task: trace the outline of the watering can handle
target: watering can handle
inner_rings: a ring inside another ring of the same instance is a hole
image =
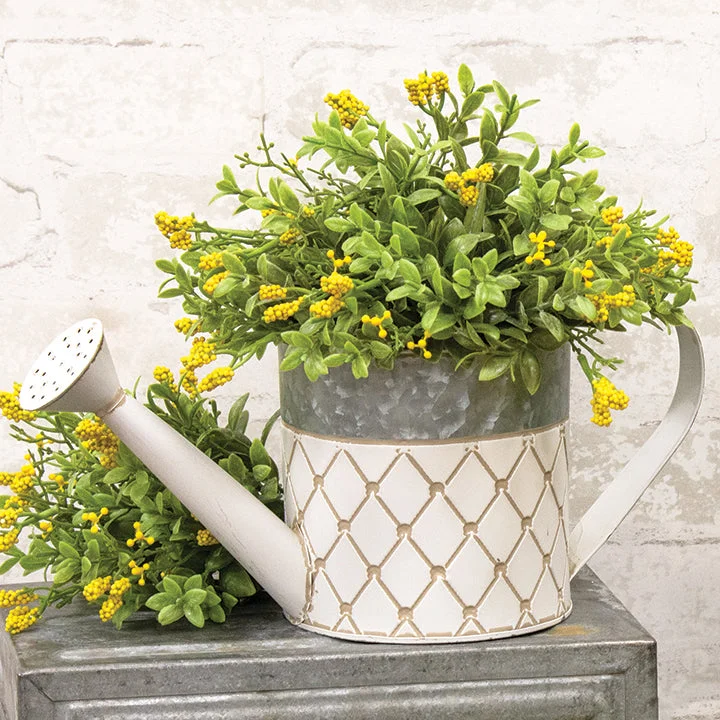
[[[679,365],[677,385],[671,405],[661,423],[649,438],[579,521],[570,535],[569,546],[570,578],[574,576],[604,543],[619,525],[673,454],[688,432],[697,414],[701,401],[704,384],[704,359],[699,337],[695,330],[678,325]]]

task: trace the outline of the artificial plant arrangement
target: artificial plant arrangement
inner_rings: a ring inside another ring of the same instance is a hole
[[[190,216],[180,218],[159,212],[155,222],[181,257],[156,263],[168,276],[160,297],[182,297],[187,331],[204,330],[234,367],[263,354],[269,345],[287,345],[281,371],[302,365],[311,381],[341,364],[349,363],[356,378],[366,377],[372,366],[391,368],[397,357],[410,351],[431,362],[448,355],[460,366],[476,363],[479,381],[489,381],[508,373],[534,394],[542,381],[538,352],[569,343],[592,387],[592,421],[602,426],[611,423],[610,409],[623,409],[629,400],[604,374],[621,360],[605,357],[598,348],[603,331],[625,332],[627,325],[690,325],[682,307],[693,298],[692,280],[687,277],[694,247],[642,206],[627,214],[597,183],[598,170],[579,172],[574,165],[605,154],[581,138],[578,124],[571,127],[567,143],[543,163],[534,136],[514,129],[522,110],[538,101],[521,102],[497,82],[477,87],[470,70],[463,64],[458,71],[459,96],[452,92],[445,72],[404,80],[409,100],[422,113],[413,126],[405,124],[405,140],[371,115],[368,107],[347,90],[324,97],[333,109],[327,123],[317,118],[295,157],[279,152],[262,135],[258,156],[236,155],[241,168],[256,168],[256,187],[240,189],[230,168],[224,167],[216,198],[230,196],[239,202],[235,212],[259,211],[263,220],[256,229],[221,229]]]
[[[414,353],[422,363],[452,357],[457,366],[475,366],[481,383],[509,374],[534,394],[542,382],[539,354],[569,343],[592,387],[592,421],[604,427],[611,422],[610,411],[626,408],[629,398],[605,376],[621,361],[601,353],[602,333],[648,323],[665,328],[689,322],[682,308],[693,297],[692,246],[642,206],[627,214],[597,183],[598,171],[577,172],[575,164],[603,155],[572,127],[566,144],[543,162],[534,136],[514,129],[521,111],[537,101],[521,102],[497,82],[479,87],[464,64],[458,71],[459,94],[452,93],[447,75],[439,71],[404,81],[409,100],[422,115],[402,139],[347,90],[325,96],[332,110],[327,122],[316,119],[296,156],[280,153],[262,134],[257,156],[237,155],[240,168],[256,170],[254,188],[240,188],[231,169],[225,166],[216,197],[236,198],[236,213],[258,211],[253,229],[217,228],[192,216],[155,215],[156,225],[182,255],[156,263],[167,276],[159,296],[181,298],[186,315],[175,326],[193,342],[177,384],[169,369],[160,366],[148,391],[148,406],[217,462],[279,514],[282,506],[276,467],[260,440],[246,438],[245,396],[234,405],[223,425],[216,404],[202,395],[233,377],[233,369],[277,344],[287,346],[280,370],[302,367],[311,381],[346,363],[358,379],[392,366],[399,356]],[[11,492],[0,511],[0,551],[8,555],[0,573],[19,563],[26,571],[44,569],[53,584],[44,590],[0,591],[0,606],[11,607],[5,627],[15,633],[31,625],[49,604],[62,605],[80,593],[118,626],[138,608],[150,607],[164,625],[184,617],[195,625],[222,621],[238,599],[256,592],[251,578],[197,521],[96,418],[68,413],[30,413],[19,407],[17,389],[0,394],[0,409],[12,420],[11,435],[29,447],[26,467],[0,477]],[[224,353],[231,363],[199,380],[195,371]],[[31,534],[28,552],[18,549],[17,541],[24,528]]]
[[[138,609],[146,607],[154,611],[163,626],[183,618],[201,628],[207,620],[221,623],[239,600],[257,592],[252,579],[222,546],[96,416],[62,412],[30,412],[20,408],[17,383],[12,392],[0,392],[0,410],[11,422],[11,437],[27,446],[26,463],[17,472],[0,472],[0,484],[8,488],[0,512],[0,551],[8,557],[0,566],[0,575],[19,564],[26,573],[43,569],[48,587],[0,590],[0,607],[10,608],[5,625],[7,632],[18,633],[34,624],[50,604],[61,607],[80,595],[97,607],[100,618],[118,627]],[[195,346],[183,360],[179,386],[168,367],[155,368],[156,382],[147,389],[147,407],[198,447],[277,514],[283,515],[277,468],[263,445],[276,416],[269,420],[259,439],[252,440],[245,434],[250,415],[246,409],[247,393],[232,405],[223,423],[216,402],[205,395],[233,377],[230,368],[215,368],[198,382],[195,370],[215,360],[210,343]],[[22,533],[29,542],[25,552],[17,545]]]

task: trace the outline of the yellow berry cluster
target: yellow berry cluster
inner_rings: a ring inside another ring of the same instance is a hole
[[[483,164],[478,167],[471,168],[463,172],[461,178],[467,183],[477,183],[481,182],[486,183],[491,181],[494,176],[494,169],[491,163],[488,162]]]
[[[339,299],[348,293],[353,287],[353,282],[351,278],[340,274],[335,270],[329,277],[323,276],[320,281],[321,289],[325,292],[334,297]]]
[[[311,206],[303,206],[301,210],[301,215],[304,217],[309,218],[314,216],[316,212],[315,208]]]
[[[297,228],[291,228],[286,231],[280,235],[279,240],[280,244],[287,246],[294,244],[297,239],[301,236],[301,231]]]
[[[491,163],[485,163],[477,167],[471,168],[465,171],[460,175],[456,171],[452,171],[445,176],[444,181],[446,187],[450,190],[458,193],[460,202],[463,206],[470,207],[476,205],[479,195],[477,184],[482,182],[486,183],[491,181],[494,175],[494,169]]]
[[[53,522],[46,520],[41,520],[38,524],[38,528],[43,532],[43,537],[49,533],[53,530]]]
[[[326,255],[329,259],[333,261],[333,264],[336,269],[348,265],[352,262],[352,258],[350,256],[346,256],[343,258],[336,258],[334,250],[328,250]]]
[[[39,608],[35,607],[32,608],[27,605],[21,605],[11,609],[7,616],[5,626],[6,631],[11,634],[16,634],[25,630],[36,622],[39,617]]]
[[[0,552],[5,552],[15,545],[18,539],[19,534],[19,530],[17,528],[13,528],[6,533],[0,535]]]
[[[126,578],[120,578],[111,585],[108,598],[103,603],[99,611],[99,615],[102,621],[105,622],[111,619],[123,604],[122,597],[125,592],[130,589],[131,585],[130,581]]]
[[[4,473],[0,484],[7,484],[15,495],[22,494],[28,492],[36,482],[35,469],[32,464],[27,464],[22,466],[18,472],[14,473]]]
[[[142,565],[138,565],[133,559],[127,564],[131,568],[131,572],[133,576],[139,576],[138,581],[138,585],[143,586],[145,585],[144,573],[151,568],[149,563],[143,563]]]
[[[598,323],[607,322],[609,315],[609,308],[614,307],[632,307],[636,301],[636,297],[633,285],[625,285],[620,293],[612,294],[605,292],[586,296],[592,301],[596,308],[597,312],[594,322]]]
[[[207,529],[199,529],[196,535],[196,541],[199,546],[210,546],[215,545],[220,543]]]
[[[260,286],[258,295],[260,300],[281,300],[287,298],[287,289],[279,285],[263,285]]]
[[[66,483],[65,477],[60,474],[56,473],[50,473],[47,477],[48,480],[57,484],[61,490]]]
[[[194,226],[194,218],[190,216],[180,218],[177,216],[171,216],[162,210],[155,215],[155,222],[161,233],[169,239],[171,248],[186,250],[190,248],[192,241],[191,234],[187,231]]]
[[[535,250],[526,257],[525,261],[528,265],[532,265],[536,261],[541,262],[546,266],[551,265],[551,260],[547,258],[545,252],[546,248],[553,249],[556,244],[554,240],[547,240],[547,234],[544,230],[537,233],[531,232],[528,237],[531,243],[536,246]]]
[[[213,295],[218,286],[223,280],[229,276],[230,272],[228,271],[222,271],[224,272],[217,273],[211,276],[207,279],[203,285],[203,291],[209,295]]]
[[[375,316],[363,315],[361,319],[363,324],[369,324],[378,328],[378,337],[382,339],[386,338],[388,334],[387,330],[381,325],[385,321],[391,319],[391,313],[389,310],[385,310],[382,316]]]
[[[270,306],[264,310],[263,315],[264,322],[269,323],[288,319],[297,313],[306,296],[301,296],[295,300]]]
[[[209,364],[217,359],[215,352],[216,348],[215,344],[209,341],[204,337],[195,337],[190,349],[189,355],[181,358],[182,365],[188,370],[194,370],[198,368]]]
[[[681,240],[679,234],[674,227],[670,227],[667,231],[659,230],[657,238],[661,243],[669,247],[669,251],[660,251],[659,257],[670,261],[681,267],[691,267],[693,258],[693,245],[686,241]]]
[[[324,102],[337,112],[344,127],[352,129],[361,117],[367,115],[369,107],[352,94],[349,89],[344,89],[337,94],[329,93],[324,97]]]
[[[334,296],[328,297],[310,305],[309,310],[314,317],[323,318],[329,318],[345,306],[344,301]]]
[[[169,387],[174,392],[179,391],[173,374],[171,370],[165,366],[156,366],[153,372],[153,376],[156,381]]]
[[[461,188],[458,193],[460,204],[466,207],[474,207],[477,203],[479,196],[479,191],[476,185],[469,185]]]
[[[177,331],[183,335],[187,335],[191,330],[193,326],[195,321],[187,317],[177,319],[174,323],[174,326]],[[194,335],[198,331],[197,327],[192,331]]]
[[[203,255],[199,258],[198,265],[199,270],[208,271],[216,268],[223,267],[222,252],[214,252],[209,254]]]
[[[98,599],[103,595],[109,592],[113,577],[109,576],[95,578],[83,587],[83,595],[88,602],[92,602]]]
[[[100,455],[99,460],[101,465],[106,468],[111,468],[116,466],[116,457],[119,445],[119,440],[109,428],[98,419],[93,419],[87,418],[80,421],[76,427],[74,433],[81,443],[84,448],[91,452],[98,452]]]
[[[596,241],[596,246],[608,248],[611,245],[616,235],[623,229],[626,231],[626,238],[631,236],[632,232],[632,229],[629,224],[625,223],[613,222],[611,228],[611,234]]]
[[[408,95],[408,100],[414,105],[425,105],[435,94],[439,97],[445,92],[449,91],[449,82],[446,73],[440,71],[436,71],[428,75],[424,72],[419,74],[417,79],[404,79],[404,85]]]
[[[601,427],[609,425],[612,421],[610,410],[623,410],[627,408],[629,399],[625,392],[616,388],[607,378],[602,377],[592,382],[593,392],[593,396],[590,402],[593,413],[591,421]]]
[[[0,527],[5,529],[13,527],[19,516],[22,510],[22,507],[14,506],[6,501],[5,506],[0,511]]]
[[[155,541],[154,536],[146,536],[143,532],[141,528],[141,523],[137,521],[133,523],[133,527],[135,531],[134,538],[129,538],[126,542],[127,547],[133,547],[137,543],[143,541],[149,545],[153,545]]]
[[[424,331],[424,335],[422,339],[418,340],[417,342],[409,341],[406,346],[409,350],[413,350],[417,349],[421,350],[422,354],[425,359],[429,359],[432,357],[432,353],[427,349],[427,341],[431,336],[428,331]]]
[[[199,392],[209,392],[224,384],[231,381],[234,375],[232,368],[225,366],[223,367],[215,368],[198,383],[197,387]]]
[[[94,512],[87,512],[83,513],[81,517],[83,521],[88,521],[92,523],[90,530],[90,532],[95,534],[99,532],[99,523],[102,517],[106,516],[109,512],[108,507],[102,507],[100,511],[99,515]]]
[[[579,273],[583,280],[586,287],[590,287],[592,283],[592,278],[594,277],[595,273],[593,269],[593,264],[591,260],[587,260],[583,268],[574,268],[574,273]]]
[[[13,392],[4,391],[0,391],[0,410],[4,416],[13,422],[29,422],[35,419],[37,416],[35,412],[23,410],[19,402],[19,397],[21,386],[19,383],[13,383]]]
[[[10,590],[0,589],[0,608],[8,608],[18,605],[30,603],[38,599],[38,595],[24,590]]]
[[[619,223],[623,216],[623,208],[618,206],[612,206],[601,210],[601,218],[605,224],[611,226],[616,223]]]

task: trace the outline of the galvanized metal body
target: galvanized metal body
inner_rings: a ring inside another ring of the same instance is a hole
[[[657,718],[655,642],[591,571],[584,569],[571,583],[575,606],[571,619],[544,632],[490,642],[455,645],[383,645],[347,642],[304,631],[286,622],[279,608],[270,600],[253,601],[234,613],[228,624],[197,630],[186,625],[160,628],[149,613],[132,617],[120,632],[100,622],[95,609],[81,601],[59,611],[49,611],[39,624],[19,636],[0,635],[1,720],[257,720],[262,717],[277,720],[541,720],[653,720]]]

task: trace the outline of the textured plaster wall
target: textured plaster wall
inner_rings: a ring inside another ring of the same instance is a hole
[[[609,151],[598,163],[602,180],[629,209],[640,201],[669,213],[684,238],[696,243],[695,276],[702,282],[693,316],[703,337],[709,362],[707,392],[699,420],[678,454],[591,565],[659,642],[661,717],[688,720],[720,718],[720,514],[715,453],[720,445],[718,378],[718,263],[712,254],[720,213],[720,68],[717,61],[720,15],[716,1],[561,0],[429,2],[365,0],[322,2],[84,0],[68,3],[34,0],[0,0],[0,217],[3,223],[0,258],[0,388],[20,378],[48,337],[81,316],[102,317],[125,385],[150,374],[156,363],[175,365],[185,346],[170,322],[182,314],[177,304],[155,298],[161,277],[153,262],[171,252],[152,224],[158,208],[182,215],[191,211],[224,225],[234,222],[229,204],[206,207],[223,163],[232,163],[233,153],[252,148],[261,129],[292,155],[316,110],[324,114],[323,93],[349,87],[372,107],[374,115],[396,122],[411,112],[403,97],[402,80],[425,68],[453,72],[461,61],[471,66],[480,81],[498,78],[523,98],[541,97],[544,102],[527,112],[523,127],[535,133],[545,148],[564,142],[569,125],[577,119],[585,135]],[[676,364],[675,344],[659,332],[642,331],[614,345],[632,360],[616,376],[633,401],[609,432],[588,424],[588,393],[579,373],[573,391],[574,510],[577,516],[655,426],[669,400]],[[277,405],[274,358],[246,366],[228,393],[249,389],[258,426]],[[22,450],[2,436],[0,450],[4,470],[21,463]]]

